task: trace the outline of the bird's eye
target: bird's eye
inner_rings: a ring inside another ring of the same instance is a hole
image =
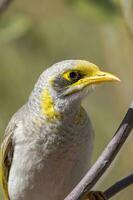
[[[64,78],[69,81],[74,82],[78,81],[81,77],[81,74],[77,71],[69,71],[71,72],[67,72],[64,74]]]
[[[79,77],[79,73],[75,71],[72,71],[72,73],[71,71],[69,75],[72,80],[77,80]]]

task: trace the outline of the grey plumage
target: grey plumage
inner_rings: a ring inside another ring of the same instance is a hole
[[[76,60],[68,60],[56,64],[44,71],[37,82],[26,104],[13,116],[6,129],[2,147],[3,157],[2,166],[4,166],[3,180],[7,180],[8,192],[10,200],[63,200],[65,197],[82,178],[90,167],[90,163],[93,145],[93,133],[91,124],[89,118],[81,105],[82,99],[87,95],[89,90],[92,89],[95,76],[99,81],[106,81],[105,77],[105,73],[101,72],[98,67],[91,63],[86,61]],[[63,74],[66,73],[70,74],[71,69],[76,77],[75,69],[78,76],[74,79]],[[107,74],[108,78],[107,80],[118,80],[115,76]],[[102,80],[102,76],[105,78]]]

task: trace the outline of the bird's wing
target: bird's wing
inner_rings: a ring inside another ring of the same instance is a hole
[[[13,156],[13,144],[12,140],[14,132],[17,126],[16,125],[16,117],[14,116],[9,123],[5,131],[5,133],[3,141],[1,146],[0,157],[0,179],[3,191],[4,199],[5,200],[9,200],[8,189],[8,180],[9,172]]]

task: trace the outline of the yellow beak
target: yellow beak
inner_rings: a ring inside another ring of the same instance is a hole
[[[84,82],[88,82],[88,86],[90,84],[97,84],[105,82],[109,82],[112,81],[110,82],[115,81],[120,82],[120,79],[117,77],[109,73],[100,71],[101,70],[99,70],[95,72],[95,74],[89,77],[84,78],[87,80]]]
[[[89,75],[91,74],[86,74],[86,76],[85,77],[81,79],[77,82],[73,84],[73,87],[77,87],[77,85],[79,90],[87,86],[94,84],[99,84],[105,82],[111,82],[115,81],[120,82],[120,79],[117,77],[109,73],[101,71],[99,69],[97,70],[96,70],[92,73],[94,74]]]

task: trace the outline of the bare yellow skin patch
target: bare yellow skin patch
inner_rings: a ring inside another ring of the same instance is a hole
[[[109,73],[101,71],[98,66],[97,66],[92,63],[85,61],[81,61],[81,64],[79,61],[79,64],[74,67],[73,66],[73,70],[69,70],[63,74],[63,77],[67,80],[71,82],[72,81],[70,75],[70,74],[72,71],[80,74],[79,79],[77,79],[77,81],[72,82],[70,86],[69,87],[69,91],[65,94],[69,95],[79,91],[80,89],[81,91],[84,87],[95,84],[99,84],[105,82],[116,81],[120,81],[120,79],[113,75]]]
[[[85,62],[85,65],[83,65],[83,61],[81,65],[80,64],[76,66],[71,70],[69,70],[63,74],[63,76],[66,80],[71,81],[70,74],[72,72],[76,72],[74,73],[78,72],[76,73],[80,72],[82,74],[80,75],[89,76],[93,76],[95,73],[96,72],[100,69],[95,65],[91,63]]]
[[[73,86],[77,86],[82,84],[86,84],[86,83],[88,84],[90,78],[96,75],[98,71],[100,71],[99,67],[95,65],[92,63],[86,61],[85,60],[83,64],[83,62],[80,64],[76,66],[75,67],[76,71],[77,69],[82,75],[83,73],[83,78],[73,84]]]
[[[55,108],[54,102],[50,94],[48,89],[45,89],[42,95],[41,102],[41,106],[43,114],[44,114],[49,121],[53,121],[61,118],[61,115]]]

